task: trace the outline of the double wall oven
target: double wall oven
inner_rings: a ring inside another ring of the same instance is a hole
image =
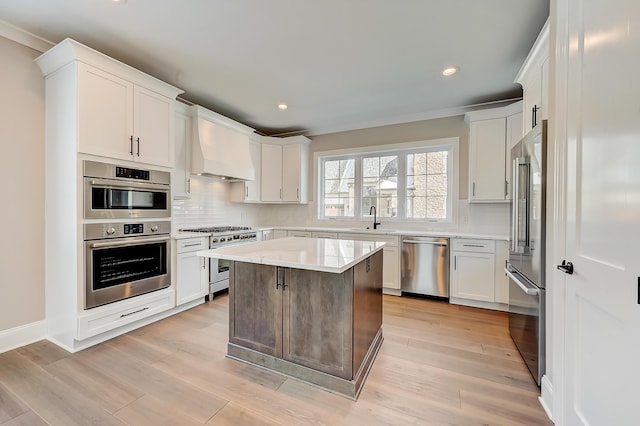
[[[84,221],[83,226],[85,254],[85,309],[91,308],[171,286],[171,218],[170,173],[161,171],[138,169],[91,161],[84,161]]]

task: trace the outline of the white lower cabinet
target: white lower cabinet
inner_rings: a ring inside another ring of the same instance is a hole
[[[274,232],[272,229],[268,229],[266,230],[262,230],[262,240],[270,240],[274,239]]]
[[[304,237],[308,238],[312,237],[312,235],[311,231],[310,231],[291,230],[287,231],[287,236],[290,237]]]
[[[83,340],[115,329],[173,308],[175,304],[175,296],[172,288],[152,292],[144,295],[138,296],[88,310],[79,314],[78,319],[77,340]]]
[[[496,241],[495,262],[495,302],[505,304],[505,305],[509,303],[509,279],[504,271],[509,254],[509,246],[508,241]]]
[[[322,238],[333,239],[337,239],[338,235],[336,232],[331,232],[315,231],[310,234],[314,238]]]
[[[506,310],[508,302],[508,282],[503,272],[505,261],[508,255],[508,242],[502,241],[475,239],[451,238],[450,268],[450,302],[456,304],[476,306],[492,309]]]
[[[452,252],[453,257],[452,268],[450,276],[450,285],[451,297],[469,299],[490,302],[494,302],[494,272],[495,255],[487,253],[459,252]]]
[[[288,235],[287,231],[285,230],[274,230],[273,233],[273,237],[272,239],[286,238]]]
[[[209,281],[209,263],[207,258],[195,256],[198,250],[204,250],[208,248],[208,237],[201,237],[197,238],[192,238],[176,240],[176,305],[180,305],[203,297],[209,293],[208,285]]]
[[[381,241],[387,243],[383,248],[383,288],[392,290],[400,291],[400,273],[399,237],[387,235],[376,235],[357,233],[339,233],[338,239],[372,241]]]

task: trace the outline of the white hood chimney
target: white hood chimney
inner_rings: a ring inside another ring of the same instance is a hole
[[[255,180],[255,169],[251,159],[250,150],[250,134],[254,132],[252,128],[236,122],[228,118],[197,105],[192,106],[193,127],[192,150],[192,173],[201,175],[219,177],[231,180]]]

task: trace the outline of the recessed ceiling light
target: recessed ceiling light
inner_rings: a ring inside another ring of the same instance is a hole
[[[442,72],[442,75],[446,76],[450,76],[455,74],[459,71],[459,67],[455,66],[451,66],[453,67],[449,67],[445,68]]]
[[[279,109],[284,111],[285,110],[288,108],[288,105],[284,103],[280,103],[279,105],[278,103],[278,107]]]
[[[110,0],[114,3],[119,4],[123,4],[127,3],[128,0]]]

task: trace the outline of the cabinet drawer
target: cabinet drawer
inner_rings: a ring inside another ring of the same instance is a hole
[[[177,240],[177,253],[181,253],[202,250],[209,249],[209,243],[208,245],[209,238],[198,237],[200,238],[190,238]]]
[[[175,303],[173,288],[166,289],[96,308],[90,310],[80,314],[78,320],[78,340],[82,340],[117,328],[164,311],[173,308]]]
[[[495,253],[495,240],[469,239],[452,239],[451,246],[454,251],[474,252],[485,253]]]
[[[287,236],[290,237],[303,237],[310,238],[312,233],[309,231],[287,231]]]

